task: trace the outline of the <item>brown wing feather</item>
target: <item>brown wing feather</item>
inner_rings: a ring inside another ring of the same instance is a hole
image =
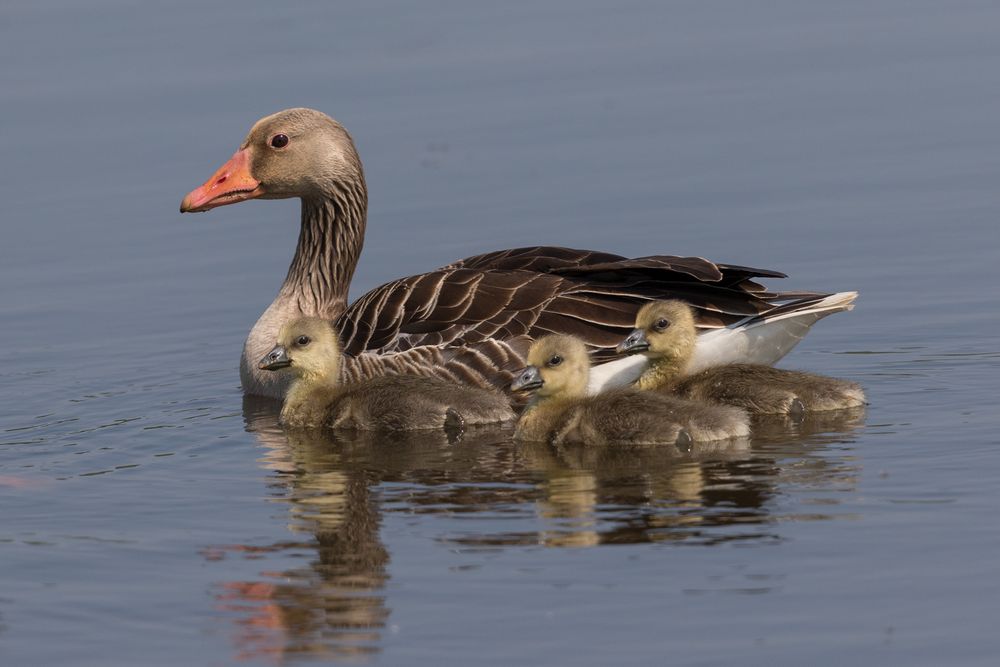
[[[589,343],[596,361],[613,358],[613,347],[632,329],[636,310],[649,299],[682,298],[694,307],[700,328],[724,327],[748,316],[767,313],[791,298],[822,297],[826,294],[770,292],[752,279],[785,277],[779,272],[715,263],[700,257],[653,256],[629,259],[609,253],[556,247],[540,246],[503,250],[470,257],[428,273],[392,281],[369,292],[353,303],[338,321],[345,352],[357,356],[366,351],[399,352],[422,346],[471,345],[494,339],[533,338],[549,333],[573,333]]]
[[[573,249],[564,247],[542,246],[534,246],[495,251],[465,258],[443,267],[443,269],[464,268],[487,270],[525,270],[542,273],[546,273],[563,268],[625,260],[625,257],[605,252]]]
[[[427,376],[474,386],[492,386],[503,389],[508,387],[515,371],[522,367],[531,341],[522,335],[505,340],[490,339],[471,345],[425,345],[394,353],[365,353],[357,356],[345,355],[340,378],[342,382],[358,382],[369,378],[387,375],[408,375]]]

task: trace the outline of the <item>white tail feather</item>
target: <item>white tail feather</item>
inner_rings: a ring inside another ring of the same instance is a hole
[[[592,367],[589,378],[588,387],[588,394],[596,394],[606,389],[631,385],[639,378],[648,365],[648,359],[641,354],[626,356]]]
[[[858,293],[853,291],[837,293],[797,310],[791,310],[772,316],[751,316],[728,327],[712,330],[699,335],[694,356],[687,368],[687,372],[694,372],[708,367],[732,363],[753,363],[773,365],[795,347],[817,321],[833,313],[852,309]],[[635,382],[649,364],[644,355],[633,355],[599,365],[591,370],[588,391],[593,394],[608,388],[629,385]]]

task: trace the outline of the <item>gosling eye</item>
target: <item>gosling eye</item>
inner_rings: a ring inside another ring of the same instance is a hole
[[[554,355],[547,361],[547,366],[552,367],[558,366],[562,363],[563,359],[560,355]]]
[[[662,331],[670,326],[670,321],[664,318],[659,318],[654,325],[654,328],[658,331]]]
[[[308,345],[311,341],[310,337],[306,336],[307,335],[302,335],[297,338],[296,343],[299,347],[303,347]]]
[[[280,133],[273,136],[270,140],[270,146],[277,149],[284,148],[289,142],[289,138],[286,134]]]

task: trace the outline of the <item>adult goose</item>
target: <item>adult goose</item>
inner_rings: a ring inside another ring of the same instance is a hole
[[[503,359],[525,357],[524,340],[551,333],[569,333],[584,339],[597,363],[615,358],[614,346],[631,330],[638,307],[650,300],[678,297],[694,306],[699,328],[709,332],[700,336],[696,364],[707,365],[741,360],[772,364],[790,350],[818,318],[850,307],[856,294],[779,293],[766,290],[756,279],[785,277],[779,272],[715,263],[699,257],[654,256],[631,259],[609,253],[554,247],[537,247],[502,250],[467,258],[433,271],[386,283],[347,305],[348,288],[362,249],[367,215],[367,193],[362,165],[350,135],[340,124],[319,111],[298,107],[267,116],[254,125],[235,154],[202,185],[183,198],[181,212],[198,212],[255,198],[301,198],[301,227],[295,255],[277,296],[250,331],[242,354],[241,379],[246,393],[283,398],[291,378],[287,371],[269,372],[258,368],[257,361],[271,348],[283,323],[304,315],[335,321],[346,357],[342,372],[348,380],[396,371],[390,363],[377,356],[426,345],[467,345],[492,339],[494,354],[475,354],[450,362],[449,374],[468,383],[502,386],[511,381],[511,367]],[[632,383],[641,372],[646,361],[639,355],[594,368],[591,387]],[[520,339],[520,348],[508,344]]]

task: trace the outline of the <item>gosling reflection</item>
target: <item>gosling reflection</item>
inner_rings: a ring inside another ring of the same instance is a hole
[[[376,653],[391,612],[383,592],[388,578],[389,553],[380,535],[382,517],[394,500],[390,492],[373,493],[373,488],[386,481],[414,481],[413,493],[406,493],[407,509],[441,504],[466,507],[489,507],[504,497],[502,492],[486,488],[479,494],[446,484],[474,480],[486,486],[511,469],[511,453],[500,445],[509,441],[512,428],[468,428],[463,432],[428,431],[381,434],[372,432],[336,433],[319,429],[283,429],[278,423],[280,403],[267,399],[244,397],[245,424],[266,449],[260,464],[273,475],[271,495],[279,502],[287,503],[289,532],[300,537],[267,545],[236,545],[206,549],[206,557],[215,560],[234,553],[250,558],[301,557],[308,565],[280,571],[262,570],[259,580],[222,583],[216,596],[222,608],[237,615],[234,637],[239,657],[281,661],[298,656],[361,660]]]
[[[287,507],[290,538],[267,546],[250,545],[209,549],[209,558],[235,553],[249,557],[301,558],[303,565],[289,569],[263,567],[257,580],[221,583],[216,594],[222,607],[236,615],[234,635],[240,657],[287,659],[305,655],[362,661],[378,652],[392,609],[386,593],[390,557],[381,533],[382,519],[394,512],[447,517],[476,515],[476,521],[442,521],[432,538],[452,550],[456,546],[465,551],[539,545],[555,548],[645,543],[714,544],[781,540],[782,518],[775,496],[794,490],[853,486],[858,472],[849,450],[853,432],[863,424],[864,409],[808,415],[801,421],[778,419],[754,421],[754,439],[645,448],[561,448],[541,443],[512,444],[510,428],[467,431],[454,439],[441,432],[387,435],[362,432],[348,436],[315,430],[282,430],[277,424],[278,403],[248,397],[243,405],[247,426],[266,449],[260,465],[271,473],[271,495]],[[835,508],[827,507],[803,519],[830,519]]]
[[[560,448],[538,443],[520,443],[517,451],[527,467],[542,474],[545,494],[537,503],[538,514],[552,527],[541,534],[538,542],[552,547],[574,547],[693,539],[697,537],[690,528],[704,523],[705,495],[711,491],[717,466],[726,462],[745,460],[750,456],[749,439],[739,439],[725,442],[648,447],[601,449],[574,447]],[[741,499],[756,507],[762,503],[761,498]],[[724,518],[716,514],[711,525],[720,525]]]
[[[864,425],[864,408],[807,415],[804,419],[764,418],[756,420],[754,446],[747,440],[684,446],[624,449],[560,448],[537,443],[519,443],[517,451],[526,468],[542,473],[543,497],[536,502],[538,514],[551,526],[537,536],[537,542],[549,546],[587,546],[649,542],[683,542],[709,545],[734,541],[774,541],[782,538],[771,528],[776,518],[772,501],[781,485],[806,483],[828,488],[833,484],[853,489],[858,471],[850,456],[827,457],[827,448],[834,443],[849,443],[855,430]],[[465,536],[461,544],[489,546],[518,543],[514,536],[494,534],[477,539]],[[832,518],[832,514],[815,513],[810,519]]]

